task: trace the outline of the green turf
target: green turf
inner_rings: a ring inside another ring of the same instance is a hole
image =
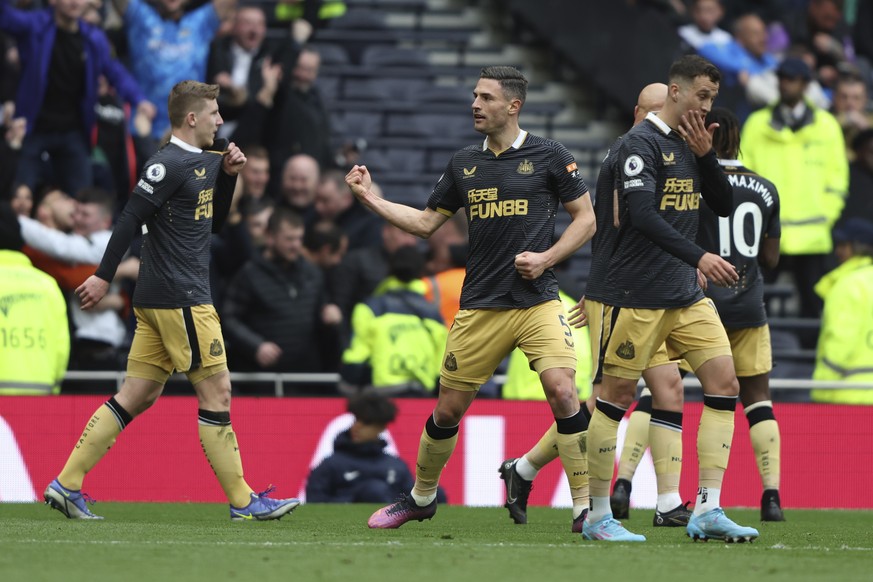
[[[120,580],[126,582],[183,580],[187,582],[234,580],[403,582],[472,580],[478,582],[497,580],[532,582],[638,580],[648,582],[691,580],[702,582],[766,580],[770,582],[817,580],[832,582],[873,580],[873,512],[787,510],[787,522],[761,524],[750,510],[731,510],[727,513],[738,522],[760,528],[761,538],[753,544],[692,543],[681,529],[651,527],[651,511],[634,511],[625,525],[649,538],[645,544],[615,544],[585,541],[570,532],[569,510],[530,508],[530,525],[514,526],[503,508],[441,507],[433,522],[411,523],[392,531],[369,531],[365,523],[375,505],[305,505],[279,522],[229,522],[226,505],[198,504],[138,504],[100,503],[94,508],[105,521],[72,521],[40,504],[0,504],[0,578],[3,582]]]

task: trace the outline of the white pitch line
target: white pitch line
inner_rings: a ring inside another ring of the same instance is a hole
[[[96,545],[119,546],[218,546],[241,547],[284,548],[300,546],[372,547],[396,547],[418,545],[395,540],[379,541],[356,541],[352,542],[330,541],[265,542],[225,541],[204,541],[138,540],[74,540],[15,539],[0,541],[3,544],[40,544]],[[864,552],[873,552],[873,547],[854,547],[843,545],[837,548],[831,548],[823,546],[787,546],[780,543],[764,547],[769,550],[785,551]],[[569,542],[564,544],[545,544],[506,542],[499,543],[479,543],[476,547],[510,548],[576,547],[586,549],[598,547],[601,544],[581,544]],[[456,544],[445,541],[434,540],[429,545],[450,547]],[[687,542],[683,544],[674,544],[658,547],[671,547],[676,548],[689,545]],[[725,547],[738,546],[742,544],[725,544]],[[713,544],[718,544],[719,540],[712,540]]]

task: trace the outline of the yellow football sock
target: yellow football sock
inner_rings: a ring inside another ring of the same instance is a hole
[[[241,459],[238,443],[230,422],[230,412],[218,412],[199,410],[199,421],[198,430],[202,449],[220,484],[230,504],[241,509],[249,505],[253,491],[244,479]]]
[[[649,445],[649,429],[651,414],[637,410],[630,415],[618,469],[618,477],[632,482],[633,476]]]
[[[100,406],[93,414],[85,426],[64,467],[57,478],[61,485],[66,488],[75,491],[80,490],[85,476],[103,457],[109,450],[115,442],[116,438],[127,424],[132,421],[132,417],[117,403],[114,398]]]
[[[736,397],[724,397],[704,395],[704,406],[699,426],[697,442],[699,465],[699,487],[717,489],[721,489],[724,473],[728,464],[734,427],[734,411],[736,403]]]
[[[437,426],[432,416],[428,420],[421,436],[416,465],[416,477],[412,492],[414,497],[431,499],[435,497],[441,473],[448,461],[457,443],[458,437],[458,426],[445,428]]]
[[[531,450],[524,455],[528,462],[538,471],[552,461],[559,457],[559,453],[557,437],[557,424],[553,423]]]
[[[773,413],[771,401],[763,401],[749,406],[745,410],[750,426],[750,437],[762,483],[764,489],[779,489],[780,483],[780,458],[781,438],[778,424]]]
[[[668,427],[654,421],[651,426],[651,449],[657,481],[657,490],[659,495],[674,493],[678,494],[682,464],[682,432],[672,427]],[[663,411],[654,411],[653,416],[658,413]],[[672,413],[677,414],[681,417],[681,413]]]
[[[598,399],[589,427],[588,434],[587,448],[589,471],[589,484],[591,497],[608,498],[615,465],[615,453],[618,427],[625,410],[612,404]]]

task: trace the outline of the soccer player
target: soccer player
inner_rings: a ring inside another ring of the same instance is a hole
[[[557,449],[570,484],[573,501],[573,520],[582,522],[589,504],[583,488],[587,470],[584,449],[587,420],[580,410],[574,379],[576,360],[571,330],[558,297],[558,284],[552,268],[592,237],[595,222],[588,189],[580,176],[573,158],[561,143],[529,134],[519,128],[518,116],[526,97],[527,80],[517,69],[505,66],[484,67],[473,93],[472,109],[474,129],[486,135],[484,142],[464,148],[453,155],[423,211],[388,201],[371,192],[371,177],[365,166],[354,166],[345,179],[363,204],[402,230],[426,238],[462,208],[469,223],[470,248],[459,310],[449,334],[441,369],[438,402],[422,433],[416,468],[416,480],[410,495],[373,513],[368,523],[371,528],[396,528],[411,520],[431,519],[436,511],[436,492],[441,471],[449,459],[457,441],[460,422],[480,386],[515,347],[520,347],[540,377],[557,426]],[[555,216],[560,202],[573,219],[560,238],[552,245]]]
[[[199,434],[202,448],[230,503],[231,520],[276,520],[300,505],[297,499],[276,500],[253,492],[244,479],[238,444],[229,419],[231,388],[220,324],[210,296],[209,271],[211,234],[221,229],[228,213],[237,176],[247,160],[241,150],[231,142],[225,152],[206,150],[217,145],[213,139],[222,121],[216,101],[219,87],[186,80],[173,86],[167,103],[173,132],[169,142],[150,158],[113,232],[98,269],[76,290],[84,310],[91,309],[104,297],[120,261],[142,224],[147,227],[142,248],[142,261],[133,302],[137,325],[130,351],[126,378],[118,393],[93,413],[61,472],[45,489],[44,500],[69,518],[101,519],[90,511],[80,490],[85,476],[111,448],[120,432],[156,401],[174,369],[187,373],[199,400]]]
[[[592,263],[584,303],[596,320],[601,312],[599,299],[604,296],[605,277],[613,247],[620,232],[614,225],[615,197],[614,181],[616,160],[622,138],[620,136],[608,151],[597,182],[597,195],[595,200],[596,232],[592,240]],[[644,411],[654,417],[659,430],[681,431],[681,415],[683,400],[683,387],[676,363],[670,361],[665,346],[656,351],[643,375],[647,385],[653,387],[655,408],[653,412],[653,394],[645,388],[636,407],[639,412],[634,420],[639,422]],[[527,523],[526,507],[533,480],[542,468],[557,457],[555,445],[555,426],[553,425],[532,449],[520,458],[504,461],[499,470],[506,489],[506,506],[512,519],[518,524]],[[658,479],[659,501],[654,521],[655,526],[686,526],[691,513],[679,498],[679,478],[681,471],[681,450],[666,451],[655,445],[653,452]],[[668,87],[661,82],[647,85],[640,93],[634,112],[634,125],[643,122],[648,114],[661,109],[667,96]],[[582,411],[589,419],[599,393],[602,374],[598,361],[600,349],[598,335],[601,328],[599,320],[591,323],[593,368],[596,369],[592,394]],[[649,423],[647,418],[644,425],[645,443],[641,448],[633,441],[635,432],[629,428],[626,450],[641,459],[648,442]],[[600,539],[619,540],[621,530],[615,531],[620,523],[614,519],[598,532]],[[579,315],[569,321],[576,328],[586,323],[586,311],[578,310]],[[621,508],[613,508],[614,517],[628,518],[628,507],[625,503]]]
[[[588,451],[591,509],[583,525],[583,535],[595,539],[616,539],[616,534],[630,542],[641,538],[615,525],[609,501],[609,486],[612,478],[618,425],[633,399],[638,379],[655,351],[666,341],[668,350],[687,361],[703,384],[704,406],[697,441],[700,468],[697,501],[686,529],[691,538],[748,541],[759,536],[756,529],[740,526],[728,519],[720,506],[720,491],[730,451],[738,386],[728,338],[711,301],[705,297],[697,281],[697,270],[716,285],[736,284],[737,270],[720,256],[705,251],[695,243],[701,194],[717,215],[728,216],[732,209],[732,190],[711,146],[715,125],[705,126],[705,117],[717,95],[721,76],[717,68],[701,57],[692,54],[674,62],[669,72],[668,95],[663,108],[629,131],[620,145],[616,167],[617,219],[619,232],[613,248],[600,251],[610,254],[604,297],[597,320],[603,380],[588,432]],[[665,431],[663,446],[669,451],[681,438],[679,431]]]
[[[785,521],[779,496],[780,472],[780,432],[773,410],[769,387],[769,373],[772,368],[771,344],[763,298],[763,280],[760,265],[771,268],[779,261],[780,224],[778,191],[771,182],[744,167],[737,159],[740,149],[740,125],[735,115],[725,108],[714,108],[707,116],[707,123],[717,123],[718,127],[713,136],[713,144],[719,160],[733,188],[733,211],[729,217],[718,217],[706,206],[701,207],[698,241],[704,249],[719,253],[737,267],[739,278],[736,284],[726,288],[716,286],[706,287],[706,295],[714,301],[730,341],[739,388],[739,394],[749,425],[751,440],[764,490],[761,501],[761,521]],[[619,475],[633,475],[639,461],[622,456],[619,468]],[[648,443],[645,434],[641,435],[643,451]],[[636,410],[631,416],[633,422]]]

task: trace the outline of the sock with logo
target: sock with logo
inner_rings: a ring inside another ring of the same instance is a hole
[[[459,426],[447,427],[437,426],[432,414],[428,419],[421,436],[416,465],[416,476],[411,495],[418,506],[428,506],[436,497],[437,489],[441,473],[455,448],[458,438]]]
[[[230,504],[238,508],[243,508],[249,505],[253,491],[245,481],[237,439],[231,425],[229,412],[217,412],[200,409],[198,413],[198,431],[202,449],[222,488]]]
[[[705,394],[703,410],[698,431],[697,445],[699,464],[699,486],[697,502],[694,509],[695,516],[717,507],[724,474],[729,461],[734,425],[734,414],[737,398],[729,396],[714,396]]]
[[[744,409],[749,424],[751,440],[764,490],[773,489],[778,490],[780,483],[780,456],[781,440],[779,428],[773,412],[772,401],[767,400],[753,404]]]
[[[85,476],[105,455],[115,442],[117,435],[134,419],[113,397],[97,409],[86,424],[63,469],[56,479],[64,487],[72,491],[80,491]]]
[[[536,476],[536,473],[549,463],[558,458],[559,455],[557,441],[557,424],[553,423],[531,450],[526,453],[523,458],[534,470],[533,475],[528,474],[522,474],[519,467],[515,468],[524,479],[531,480]]]
[[[679,487],[682,464],[682,413],[655,409],[651,415],[651,448],[657,482],[658,499],[657,506],[657,511],[664,513],[672,510],[682,504],[679,492]]]
[[[652,394],[645,389],[638,401],[635,409],[629,418],[618,470],[618,478],[631,482],[634,474],[649,445],[649,435],[652,406]]]
[[[587,449],[589,469],[589,477],[591,501],[591,510],[588,518],[590,522],[595,522],[610,515],[609,503],[610,487],[614,471],[617,434],[619,423],[627,410],[598,398],[588,432],[588,445]]]
[[[573,518],[578,518],[589,505],[587,447],[587,423],[585,417],[580,410],[574,415],[567,418],[555,420],[557,449],[566,475],[568,479],[573,505]]]

